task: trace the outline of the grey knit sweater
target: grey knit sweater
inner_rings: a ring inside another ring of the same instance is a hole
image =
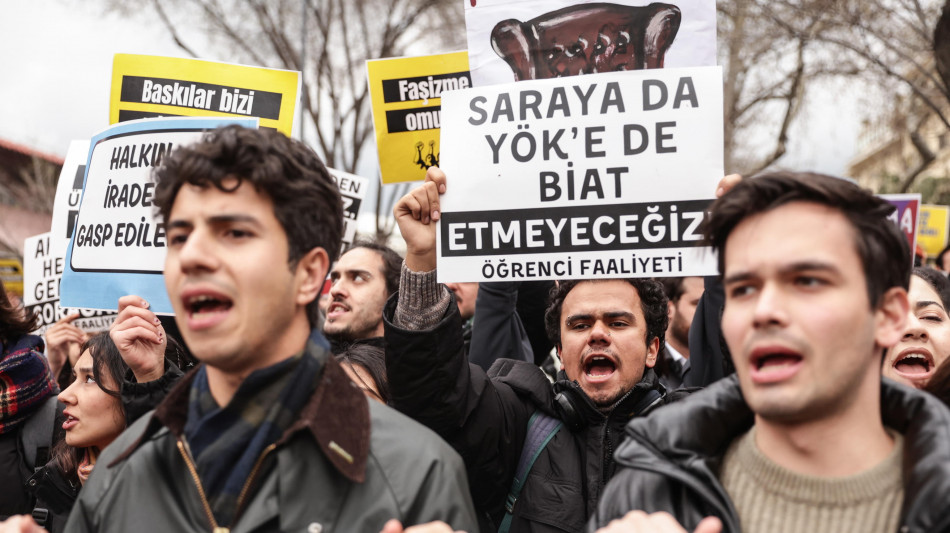
[[[754,428],[732,443],[724,458],[720,478],[737,509],[743,533],[851,533],[895,532],[898,528],[903,494],[902,471],[901,464],[903,441],[901,434],[891,433],[895,440],[895,447],[886,459],[871,469],[852,476],[833,478],[818,477],[798,474],[776,464],[761,453],[755,445]]]

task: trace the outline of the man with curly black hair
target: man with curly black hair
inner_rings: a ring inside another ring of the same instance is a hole
[[[614,474],[613,452],[623,437],[622,427],[633,417],[641,416],[667,400],[653,369],[667,326],[667,300],[660,282],[648,279],[563,280],[552,292],[552,302],[546,313],[546,328],[562,362],[557,381],[552,385],[538,367],[529,362],[499,358],[487,372],[469,363],[462,348],[461,317],[450,290],[436,282],[435,238],[432,220],[437,218],[439,192],[444,192],[445,176],[438,168],[431,168],[426,183],[402,198],[394,211],[407,247],[399,293],[389,301],[384,312],[391,404],[436,431],[459,451],[466,463],[473,497],[484,522],[482,530],[533,531],[581,531],[596,505],[605,483]]]

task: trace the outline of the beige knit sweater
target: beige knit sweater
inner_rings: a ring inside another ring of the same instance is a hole
[[[901,467],[903,440],[900,434],[892,433],[896,446],[884,461],[867,471],[848,477],[826,478],[797,474],[776,464],[762,454],[755,445],[754,428],[732,443],[724,458],[720,479],[737,509],[743,533],[866,533],[883,532],[892,533],[897,530],[903,496],[902,471]]]

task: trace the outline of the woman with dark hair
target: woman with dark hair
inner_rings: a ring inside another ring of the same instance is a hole
[[[372,345],[357,342],[352,344],[341,353],[335,356],[356,386],[361,389],[369,397],[382,403],[387,404],[390,398],[385,362],[385,354],[383,349]]]
[[[944,274],[929,267],[915,267],[911,278],[909,294],[910,306],[908,319],[903,338],[886,352],[883,363],[883,375],[902,383],[918,388],[924,388],[931,379],[935,371],[950,354],[950,316],[947,311],[950,307],[950,281]]]
[[[55,386],[45,359],[42,354],[44,347],[42,339],[29,333],[36,329],[37,317],[26,314],[21,306],[12,304],[0,282],[0,488],[0,520],[17,513],[29,512],[31,503],[29,493],[19,489],[30,475],[33,466],[25,459],[21,443],[21,432],[31,418],[42,410],[45,404],[52,399]],[[47,442],[53,437],[49,431]]]
[[[51,461],[30,479],[27,487],[37,498],[36,509],[45,509],[50,513],[44,527],[53,532],[61,531],[82,485],[92,472],[100,451],[112,442],[127,426],[127,403],[123,397],[123,388],[127,387],[130,368],[119,349],[108,333],[100,333],[90,337],[81,347],[81,354],[73,370],[75,378],[71,385],[59,394],[59,399],[66,407],[63,413],[66,419],[62,426],[66,437],[53,448]],[[174,340],[164,340],[154,348],[156,358],[172,358],[178,353],[178,347]]]

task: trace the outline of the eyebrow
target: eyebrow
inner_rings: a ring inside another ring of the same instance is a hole
[[[634,320],[635,318],[634,314],[628,311],[611,311],[602,314],[605,319],[624,318]],[[577,314],[566,317],[565,323],[569,324],[575,322],[588,320],[592,320],[595,316],[592,314]]]
[[[935,306],[941,309],[941,310],[945,310],[943,306],[940,302],[934,301],[917,301],[914,308],[919,309],[931,306]]]
[[[351,268],[351,269],[342,270],[342,271],[333,269],[331,272],[331,275],[339,275],[343,273],[351,275],[355,275],[364,274],[372,276],[372,272],[370,270],[362,269]]]
[[[91,367],[79,367],[81,368],[76,368],[74,372],[78,374],[79,373],[89,373],[89,374],[93,373],[93,368]]]
[[[840,275],[840,270],[834,264],[818,261],[801,261],[782,266],[778,272],[783,275],[805,271],[824,271]],[[758,278],[759,277],[751,271],[743,271],[724,277],[723,284],[727,284],[736,283]]]
[[[220,215],[213,215],[207,219],[210,224],[215,225],[220,225],[234,223],[248,223],[260,226],[260,222],[253,216],[242,214],[224,214]],[[169,228],[192,228],[194,224],[185,220],[178,219],[174,219],[166,225]]]

